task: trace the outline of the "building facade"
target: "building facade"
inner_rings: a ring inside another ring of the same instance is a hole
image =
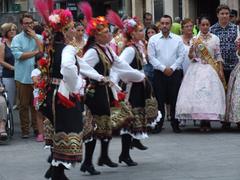
[[[88,0],[93,8],[94,16],[105,15],[108,9],[113,9],[121,15],[137,16],[142,18],[144,12],[149,12],[153,14],[154,20],[155,22],[158,21],[163,14],[167,14],[173,17],[179,16],[180,18],[191,17],[193,20],[202,14],[210,16],[212,22],[216,22],[216,15],[215,11],[217,6],[220,4],[227,4],[232,9],[236,9],[239,13],[240,0]],[[33,0],[0,0],[0,10],[1,14],[0,19],[0,24],[7,21],[11,21],[16,22],[19,17],[18,14],[24,12],[28,12],[33,13],[38,20],[36,11],[34,7]],[[68,8],[72,11],[75,18],[77,18],[79,11],[77,7],[77,3],[83,0],[55,0],[55,8]]]
[[[154,20],[155,22],[158,21],[163,14],[167,14],[173,17],[173,18],[178,16],[182,18],[189,17],[193,19],[197,18],[201,15],[205,15],[209,16],[213,24],[217,20],[216,13],[216,9],[219,4],[226,4],[232,9],[234,9],[240,12],[239,8],[240,6],[240,0],[121,0],[124,1],[122,8],[122,11],[126,14],[130,15],[131,16],[137,16],[141,18],[142,18],[144,12],[149,12],[153,14]]]
[[[217,20],[216,13],[216,9],[219,4],[226,4],[232,9],[236,10],[240,12],[239,8],[240,6],[240,0],[145,0],[146,7],[149,7],[148,11],[153,13],[155,21],[160,20],[159,19],[163,14],[167,14],[173,17],[173,18],[177,16],[182,17],[180,18],[190,17],[193,19],[195,19],[201,15],[205,15],[209,16],[213,24]],[[138,2],[140,1],[136,0],[136,3],[140,3]]]

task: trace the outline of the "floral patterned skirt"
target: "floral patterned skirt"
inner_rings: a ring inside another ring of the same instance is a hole
[[[219,78],[217,73],[209,64],[191,63],[189,66],[187,71],[185,75],[179,91],[176,106],[176,118],[180,119],[184,119],[193,120],[191,119],[200,120],[215,120],[222,121],[224,120],[226,103],[225,105],[225,92],[221,81]]]
[[[231,73],[228,85],[227,98],[226,118],[225,120],[231,122],[239,123],[240,121],[240,63],[238,63]]]

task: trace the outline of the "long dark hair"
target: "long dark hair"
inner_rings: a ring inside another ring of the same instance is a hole
[[[145,40],[148,41],[149,39],[148,35],[147,34],[147,33],[149,29],[153,29],[156,33],[156,35],[159,31],[159,30],[156,25],[153,24],[151,25],[150,26],[146,28],[145,33]]]
[[[199,19],[199,24],[201,24],[201,21],[204,20],[208,20],[211,25],[211,23],[210,19],[206,14],[205,16],[204,14],[200,16]]]

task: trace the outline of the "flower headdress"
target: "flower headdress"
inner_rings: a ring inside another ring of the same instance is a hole
[[[112,24],[115,25],[121,29],[122,29],[124,34],[129,34],[133,32],[135,30],[140,26],[142,25],[138,18],[136,17],[135,17],[121,21],[120,17],[115,12],[111,10],[109,10],[107,16],[108,21]]]
[[[73,26],[73,17],[71,11],[67,9],[57,9],[55,10],[53,9],[54,5],[54,1],[52,0],[35,0],[34,3],[36,8],[47,24],[52,30],[56,32],[59,31],[64,31]]]
[[[52,14],[48,17],[50,27],[52,27],[54,31],[65,31],[69,29],[69,28],[73,26],[73,17],[71,11],[67,9],[55,9],[57,10],[53,10]]]
[[[95,35],[93,34],[104,32],[107,28],[108,30],[108,21],[104,18],[106,17],[100,16],[96,18],[92,18],[90,21],[89,23],[88,21],[88,25],[86,29],[86,33],[91,36]]]
[[[78,5],[78,6],[82,12],[85,16],[87,20],[88,24],[86,28],[86,32],[89,36],[93,36],[97,33],[101,33],[105,31],[108,27],[109,25],[107,20],[103,16],[99,16],[95,18],[92,17],[92,9],[89,3],[87,2],[83,2]]]
[[[134,17],[130,19],[127,19],[123,21],[124,29],[123,28],[124,33],[129,34],[136,30],[138,27],[142,25],[137,17]]]

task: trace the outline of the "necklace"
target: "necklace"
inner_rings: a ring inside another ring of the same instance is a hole
[[[206,33],[206,34],[201,33],[200,35],[202,39],[202,40],[206,41],[211,38],[211,37],[210,33]]]
[[[188,37],[187,37],[183,35],[182,37],[184,44],[190,46],[190,41],[192,38],[192,36]]]

